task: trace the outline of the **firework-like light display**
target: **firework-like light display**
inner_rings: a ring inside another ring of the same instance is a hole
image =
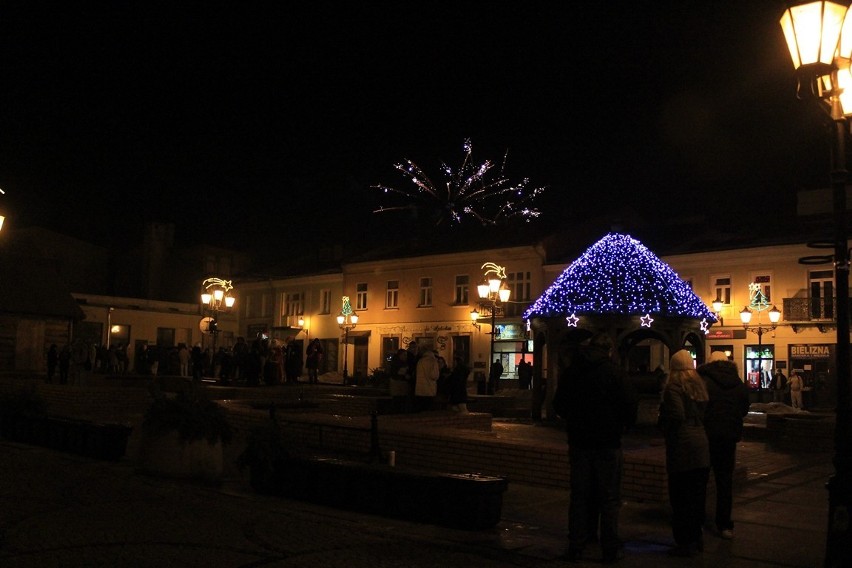
[[[374,213],[409,210],[413,209],[431,214],[436,220],[436,224],[448,223],[455,224],[461,223],[465,218],[474,219],[484,225],[492,225],[511,218],[518,218],[529,221],[540,216],[540,211],[532,206],[534,199],[544,191],[544,187],[529,188],[528,177],[515,184],[504,175],[508,151],[499,169],[495,171],[495,164],[489,160],[478,164],[472,159],[472,145],[469,138],[464,143],[464,158],[460,167],[455,170],[443,162],[440,167],[445,182],[436,185],[417,164],[409,160],[394,165],[412,184],[403,189],[380,185],[372,186],[382,191],[384,198],[388,199],[395,196],[403,201],[399,205],[381,205]]]
[[[676,272],[637,240],[625,234],[610,233],[588,249],[564,271],[546,291],[533,303],[523,316],[527,320],[533,317],[568,317],[572,319],[578,315],[591,314],[613,314],[642,316],[642,325],[650,325],[654,316],[695,318],[715,322],[715,315],[679,276]]]

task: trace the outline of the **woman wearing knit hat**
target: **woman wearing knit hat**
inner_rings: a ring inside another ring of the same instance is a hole
[[[705,412],[704,424],[709,443],[710,459],[715,481],[716,495],[715,520],[719,535],[724,539],[732,539],[734,524],[732,518],[733,474],[735,466],[737,444],[742,438],[744,418],[747,414],[750,406],[748,387],[740,377],[736,363],[728,359],[724,352],[714,350],[708,363],[698,367],[697,371],[704,380],[707,388],[709,399]]]
[[[669,496],[673,514],[672,520],[673,534],[676,545],[669,553],[675,556],[692,556],[703,550],[702,528],[705,516],[706,485],[708,480],[710,463],[708,443],[703,424],[703,417],[708,395],[705,384],[696,371],[691,354],[685,350],[680,350],[671,357],[669,373],[664,387],[660,409],[660,422],[665,438]]]

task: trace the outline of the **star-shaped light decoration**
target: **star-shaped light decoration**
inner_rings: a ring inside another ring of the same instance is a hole
[[[566,317],[566,321],[568,326],[571,327],[577,327],[579,319],[574,312],[571,315]]]
[[[646,314],[646,315],[641,317],[641,326],[646,327],[651,327],[651,323],[654,321],[650,314]]]
[[[706,335],[709,331],[709,328],[708,323],[706,318],[705,318],[701,320],[700,324],[700,328]]]

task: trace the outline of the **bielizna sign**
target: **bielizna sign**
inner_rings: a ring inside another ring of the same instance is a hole
[[[790,347],[791,358],[806,358],[813,359],[830,358],[830,345],[794,345]]]

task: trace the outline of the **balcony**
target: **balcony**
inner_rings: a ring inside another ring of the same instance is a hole
[[[783,299],[783,322],[791,326],[795,332],[798,326],[816,326],[822,331],[826,331],[828,327],[835,325],[836,311],[836,299],[832,297],[828,298],[797,297]]]

